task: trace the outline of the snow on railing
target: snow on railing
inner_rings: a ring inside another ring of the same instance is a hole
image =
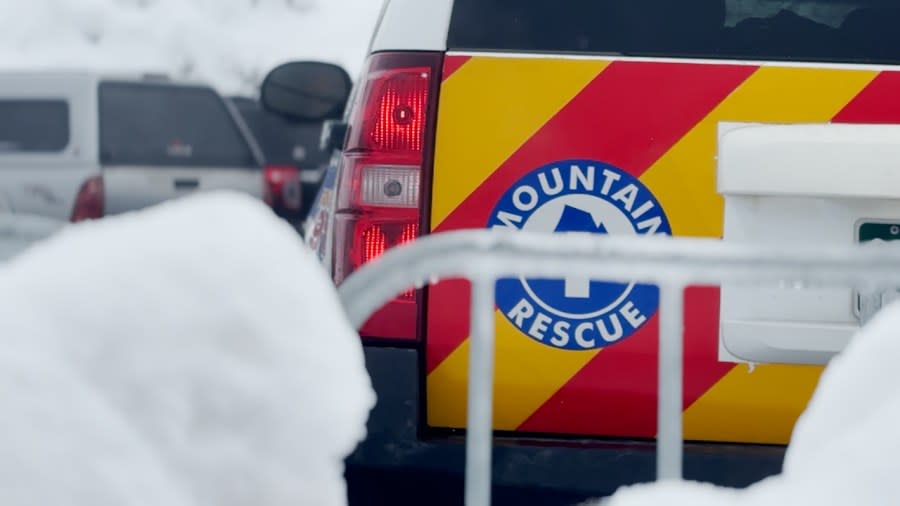
[[[784,285],[796,287],[850,286],[869,291],[900,286],[900,247],[888,243],[825,249],[799,245],[769,246],[730,244],[717,239],[567,234],[550,235],[482,230],[440,233],[394,249],[350,276],[338,289],[350,321],[358,328],[382,305],[411,286],[420,287],[444,278],[468,278],[472,283],[466,448],[465,505],[484,506],[490,505],[494,344],[494,291],[496,279],[521,276],[554,279],[576,276],[609,281],[655,284],[660,288],[660,315],[657,458],[657,480],[682,479],[682,446],[683,290],[688,285],[719,285],[723,283],[747,285]]]

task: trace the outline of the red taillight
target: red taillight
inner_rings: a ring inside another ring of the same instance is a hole
[[[302,208],[302,189],[298,170],[295,166],[267,166],[264,170],[264,179],[265,183],[264,192],[264,201],[278,211],[296,211]]]
[[[335,281],[339,283],[360,266],[380,256],[385,250],[413,240],[419,235],[423,217],[421,210],[425,198],[423,182],[431,158],[430,145],[433,140],[435,100],[442,57],[440,53],[411,53],[382,53],[371,56],[358,96],[351,109],[349,129],[338,187],[335,224],[334,267]],[[417,338],[419,312],[416,292],[411,290],[394,299],[371,318],[360,330],[365,338],[409,340]]]
[[[104,216],[104,185],[102,176],[94,176],[85,181],[82,185],[76,197],[75,203],[72,210],[71,221],[76,222],[93,219],[98,219]]]
[[[386,240],[382,225],[373,225],[363,230],[361,240],[363,247],[363,253],[359,263],[364,263],[374,259],[381,255],[386,250]]]
[[[354,269],[379,257],[386,249],[412,241],[418,236],[419,224],[414,221],[391,221],[379,223],[375,223],[364,221],[355,221],[355,227],[352,231],[351,241],[356,237],[359,239],[355,241],[355,248],[351,246],[350,251],[350,263]]]
[[[368,132],[368,148],[389,151],[396,153],[420,153],[422,148],[430,83],[430,68],[406,68],[400,70],[384,72],[377,82],[372,93],[379,97],[372,105],[362,130]]]

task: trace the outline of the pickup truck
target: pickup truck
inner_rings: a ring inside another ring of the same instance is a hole
[[[634,234],[722,237],[724,200],[716,191],[717,131],[722,124],[900,123],[900,32],[894,29],[900,7],[877,1],[660,0],[556,1],[544,0],[388,0],[372,39],[367,65],[355,85],[342,123],[331,125],[332,146],[338,149],[307,223],[306,239],[338,283],[386,250],[425,235],[463,229],[500,228],[559,233]],[[625,484],[653,479],[657,392],[658,290],[652,286],[574,279],[499,279],[496,292],[495,444],[493,481],[500,485],[545,487],[603,495]],[[360,331],[379,400],[370,420],[368,438],[349,461],[352,467],[425,470],[451,475],[462,471],[461,435],[465,427],[470,287],[467,281],[443,280],[426,288],[403,293],[373,316]],[[784,448],[819,379],[821,365],[755,364],[734,360],[721,350],[718,286],[695,286],[686,290],[683,418],[686,478],[740,487],[780,471]],[[299,92],[290,100],[281,90],[288,80],[273,73],[268,105],[289,115],[315,115],[328,92],[295,82]],[[293,74],[316,71],[311,63],[294,63]]]

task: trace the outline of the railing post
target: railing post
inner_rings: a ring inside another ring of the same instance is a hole
[[[491,501],[492,424],[494,360],[494,296],[495,280],[491,277],[482,276],[477,278],[472,278],[472,287],[470,317],[470,343],[468,385],[465,485],[465,506],[489,506]]]
[[[658,426],[657,443],[657,480],[680,480],[682,476],[683,438],[682,426],[683,372],[683,299],[684,285],[676,282],[670,282],[660,285],[660,321],[658,367],[658,405],[657,422]]]

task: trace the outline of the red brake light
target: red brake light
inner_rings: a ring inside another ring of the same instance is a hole
[[[383,230],[383,226],[379,224],[374,224],[364,229],[361,235],[362,249],[362,257],[358,259],[357,264],[361,265],[378,257],[386,250],[386,238]]]
[[[435,121],[435,100],[442,61],[441,53],[380,53],[371,57],[358,95],[350,111],[349,131],[338,187],[335,223],[334,268],[335,281],[339,283],[360,266],[380,256],[385,250],[413,240],[419,235],[421,222],[425,171],[429,169]],[[362,327],[361,334],[367,338],[410,340],[417,338],[419,312],[416,291],[410,290],[385,306]]]
[[[386,72],[375,85],[374,94],[377,98],[372,104],[372,111],[366,116],[363,131],[369,134],[365,140],[369,141],[368,148],[378,150],[412,154],[421,152],[422,147],[429,91],[431,70],[427,68],[405,68]]]
[[[276,210],[298,211],[302,206],[302,193],[298,168],[288,165],[286,166],[268,166],[264,168],[264,201]]]
[[[415,240],[418,234],[418,223],[401,221],[382,223],[370,223],[363,221],[358,221],[354,234],[359,236],[359,247],[357,251],[351,251],[351,262],[356,268],[379,257],[386,249]]]
[[[71,217],[71,222],[78,222],[86,220],[102,218],[104,214],[104,185],[102,177],[98,175],[90,178],[83,183],[76,197]]]

